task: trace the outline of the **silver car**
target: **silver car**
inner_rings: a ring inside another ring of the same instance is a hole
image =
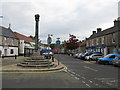
[[[99,58],[103,57],[103,55],[101,54],[93,54],[89,56],[89,60],[94,60],[95,61]]]

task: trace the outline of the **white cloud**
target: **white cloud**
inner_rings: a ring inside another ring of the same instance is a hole
[[[67,39],[70,33],[73,34],[74,34],[81,39],[82,39],[87,36],[88,38],[92,32],[92,30],[96,30],[97,27],[100,27],[104,29],[108,27],[108,28],[112,26],[110,25],[113,25],[113,20],[117,18],[117,4],[118,0],[91,0],[46,0],[23,0],[13,0],[7,1],[9,0],[4,0],[3,2],[2,0],[3,9],[2,7],[3,12],[2,13],[4,17],[3,19],[3,23],[2,24],[7,27],[9,23],[13,24],[11,28],[15,31],[19,32],[26,35],[34,35],[35,24],[34,15],[38,13],[41,17],[40,18],[40,37],[44,43],[47,37],[47,34],[53,34],[53,41],[55,41],[57,36],[58,37],[60,37],[62,41],[63,40]]]

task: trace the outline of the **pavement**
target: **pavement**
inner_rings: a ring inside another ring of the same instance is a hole
[[[29,72],[53,72],[56,71],[54,72],[60,71],[62,71],[68,68],[60,62],[58,66],[58,60],[56,59],[53,60],[55,61],[51,63],[55,64],[51,67],[50,68],[46,67],[42,68],[44,67],[40,68],[42,67],[35,67],[37,68],[33,67],[25,67],[17,66],[17,64],[25,60],[31,58],[29,57],[19,56],[19,58],[18,56],[16,60],[15,57],[5,57],[4,59],[0,58],[0,62],[1,60],[0,65],[1,63],[0,68],[0,72],[4,73],[7,72],[15,72],[15,73],[19,72],[17,73],[21,72],[22,73],[27,72],[31,73]],[[50,61],[52,61],[51,58]]]

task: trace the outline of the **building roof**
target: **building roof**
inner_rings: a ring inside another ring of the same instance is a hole
[[[0,36],[3,36],[13,38],[18,39],[18,38],[13,32],[10,28],[7,28],[0,26]]]
[[[89,38],[90,39],[91,39],[102,36],[114,33],[118,31],[118,29],[117,28],[113,26],[114,27],[111,27],[102,31],[99,32],[91,35]]]
[[[120,21],[120,17],[118,17],[118,19],[114,21],[114,26],[99,32],[91,35],[89,38],[90,39],[91,39],[102,36],[114,33],[118,31],[120,29],[118,29]],[[117,28],[116,26],[117,23]]]
[[[85,46],[86,45],[86,41],[87,40],[83,41],[79,44],[80,48],[81,46]]]
[[[17,32],[14,32],[14,33],[20,40],[24,40],[26,42],[34,42],[34,40],[33,39],[26,36]]]

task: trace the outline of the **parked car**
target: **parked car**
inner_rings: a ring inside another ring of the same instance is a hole
[[[114,59],[119,55],[120,55],[120,54],[109,54],[101,58],[98,58],[98,59],[97,63],[106,64],[112,64]]]
[[[113,65],[116,66],[120,66],[120,55],[116,57],[113,61]]]
[[[89,56],[86,57],[88,57],[87,60],[91,60],[95,61],[99,58],[103,57],[103,55],[98,53],[94,53],[96,54],[93,54]]]
[[[84,53],[79,53],[77,57],[77,58],[81,59],[81,58],[83,54]]]
[[[58,49],[54,49],[53,52],[54,54],[58,54]]]
[[[77,57],[79,53],[77,53],[72,56],[76,58],[77,58]]]
[[[45,55],[43,56],[47,59],[51,58],[52,55],[53,57],[53,50],[49,49],[42,49],[40,52],[41,55]]]
[[[82,58],[84,61],[87,57],[88,56],[92,55],[93,54],[103,54],[100,52],[96,52],[90,51],[92,52],[86,52],[83,56],[82,54]]]
[[[49,49],[42,49],[40,52],[41,56],[42,55],[49,52],[53,52],[53,50]]]
[[[47,52],[43,53],[43,54],[46,59],[50,59],[53,55],[53,52],[49,51],[51,52]]]

